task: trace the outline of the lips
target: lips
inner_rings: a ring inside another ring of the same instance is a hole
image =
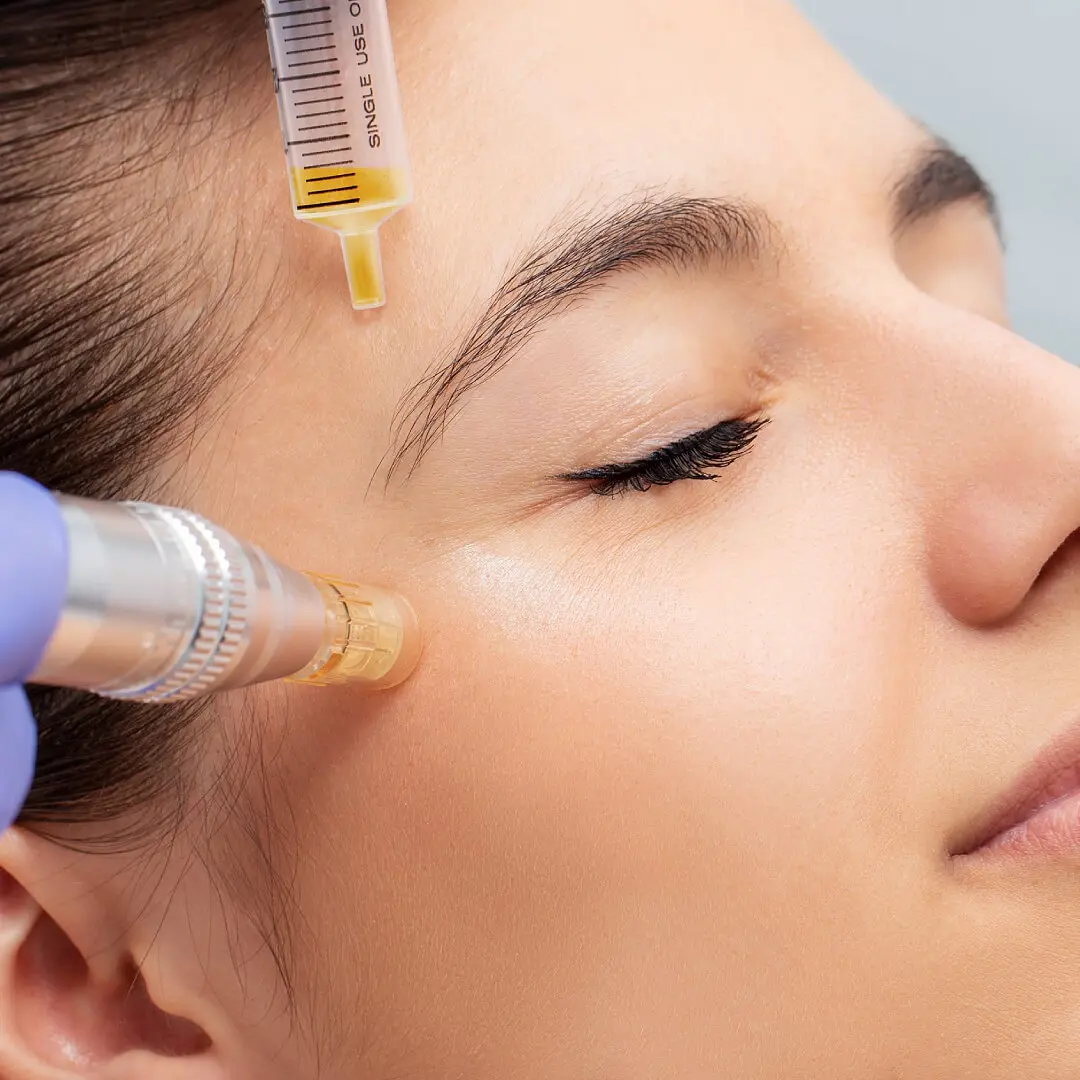
[[[954,857],[973,854],[1010,830],[1034,817],[1046,808],[1080,791],[1080,721],[1048,744],[1021,773],[1009,789],[993,801],[967,830],[950,852]]]

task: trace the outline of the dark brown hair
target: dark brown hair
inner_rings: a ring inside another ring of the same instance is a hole
[[[227,140],[275,105],[261,15],[253,0],[5,0],[0,5],[0,463],[0,469],[24,473],[51,489],[85,497],[161,499],[170,479],[162,464],[181,458],[201,410],[221,386],[262,309],[251,301],[252,264],[238,236],[238,203],[226,193],[207,200],[201,185],[218,183],[199,153],[206,140]],[[85,825],[89,844],[133,849],[181,818],[189,803],[190,767],[214,718],[206,705],[160,707],[109,702],[74,692],[34,689],[31,696],[41,739],[36,779],[19,824],[70,843],[70,825]],[[241,824],[244,843],[267,834],[249,819]],[[236,765],[238,755],[225,753],[219,769]],[[280,947],[281,926],[268,928]],[[284,975],[283,949],[273,950]],[[245,319],[236,312],[243,291]],[[273,865],[256,851],[255,864]],[[256,891],[267,894],[265,874]]]

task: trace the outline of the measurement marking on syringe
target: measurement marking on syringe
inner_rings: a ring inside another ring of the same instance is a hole
[[[304,152],[301,156],[305,158],[327,154],[338,153],[344,151],[348,152],[351,151],[351,147],[337,147],[326,150]],[[314,140],[317,141],[326,141],[324,140]],[[338,166],[329,166],[333,168]],[[343,136],[346,138],[349,136]]]
[[[312,114],[296,114],[296,119],[314,118],[324,116],[346,113],[347,109],[336,109],[334,110],[329,110]],[[305,106],[322,103],[345,100],[343,97],[332,99],[322,99],[315,101],[300,103]]]
[[[287,50],[285,55],[295,55],[311,53],[322,51],[332,51],[336,49],[335,45],[331,44],[331,45],[315,47],[310,47],[294,50]]]
[[[308,15],[331,10],[331,5],[326,5],[315,8],[298,11],[294,10],[292,11],[275,13],[268,16],[270,19],[295,17],[299,15]]]
[[[339,68],[333,71],[317,73],[310,73],[301,75],[289,76],[278,80],[279,83],[283,83],[307,79],[320,78],[326,76],[342,74]]]
[[[321,196],[325,195],[359,190],[358,184],[349,186],[332,189],[327,189],[309,192],[309,194]]]
[[[285,43],[291,43],[301,41],[321,39],[334,37],[333,32],[325,32],[320,34],[310,35],[302,35],[291,37],[286,36],[283,39]]]
[[[305,29],[320,26],[333,24],[333,19],[325,19],[313,22],[292,24],[287,26],[283,26],[283,30]]]
[[[335,174],[328,176],[323,176],[314,178],[310,177],[304,177],[305,183],[312,184],[334,181],[351,178],[355,176],[354,172]],[[320,165],[308,167],[313,169],[315,168],[322,169],[333,166]]]
[[[355,166],[355,162],[351,160],[347,160],[328,163],[321,163],[317,165],[310,165],[301,167],[305,170],[309,170],[329,168],[346,168]],[[313,179],[305,176],[304,181],[309,184],[320,182],[318,179]]]
[[[334,202],[307,204],[300,204],[295,208],[300,211],[325,209],[338,206],[355,205],[363,201],[359,198],[352,199],[332,201]]]
[[[286,143],[287,146],[308,145],[315,145],[327,142],[348,140],[351,137],[347,134],[341,135],[327,136],[303,140],[293,140]],[[323,151],[326,152],[336,152],[342,148],[336,148],[332,151]]]
[[[295,62],[287,64],[289,68],[299,68],[307,66],[321,66],[327,64],[327,59],[319,59],[319,60],[303,62]],[[329,62],[336,62],[336,60],[332,60]]]
[[[348,126],[347,122],[336,122],[328,124],[303,126],[298,128],[298,131],[306,131],[317,130],[341,127],[342,126]]]

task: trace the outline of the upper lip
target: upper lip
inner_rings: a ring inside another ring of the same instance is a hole
[[[1072,790],[1080,790],[1080,720],[1048,743],[1020,774],[1012,785],[983,811],[951,849],[953,856],[970,854]]]

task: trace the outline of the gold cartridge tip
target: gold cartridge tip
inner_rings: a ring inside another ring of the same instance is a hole
[[[421,653],[421,632],[415,610],[403,596],[375,587],[358,585],[316,575],[307,574],[324,599],[326,610],[324,639],[320,651],[308,666],[287,680],[299,684],[323,686],[361,684],[373,689],[388,689],[403,683],[415,670]]]

